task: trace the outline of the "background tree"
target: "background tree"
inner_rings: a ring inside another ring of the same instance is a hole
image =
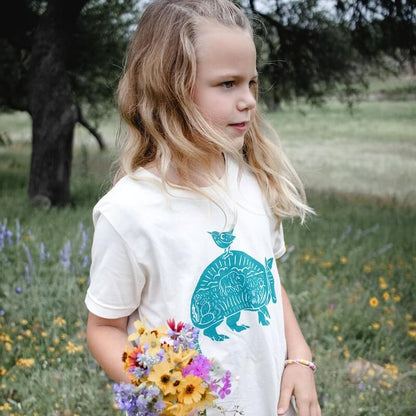
[[[338,0],[322,2],[317,0],[271,1],[261,1],[250,0],[242,3],[252,17],[260,37],[257,41],[260,52],[259,68],[262,74],[262,82],[268,108],[275,111],[282,100],[291,100],[302,97],[313,103],[320,103],[328,94],[335,93],[350,97],[358,91],[359,86],[365,84],[370,74],[380,75],[388,68],[386,57],[392,58],[399,66],[409,62],[414,64],[415,54],[415,0]]]
[[[113,102],[114,89],[120,72],[127,43],[129,29],[137,17],[136,11],[138,2],[133,0],[14,0],[3,3],[0,24],[0,43],[2,47],[0,58],[0,109],[27,111],[32,118],[32,148],[28,198],[54,205],[67,205],[70,201],[70,178],[74,129],[76,122],[81,123],[96,137],[101,148],[105,146],[101,137],[86,118],[101,115]]]

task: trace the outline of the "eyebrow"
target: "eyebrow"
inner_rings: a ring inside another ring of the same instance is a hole
[[[237,79],[240,78],[244,78],[239,74],[231,73],[230,71],[230,73],[218,74],[217,76],[220,78],[233,78]],[[259,75],[257,71],[253,76],[249,77],[251,78],[249,79],[258,78]]]

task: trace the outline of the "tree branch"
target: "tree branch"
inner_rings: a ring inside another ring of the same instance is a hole
[[[102,137],[94,127],[90,124],[88,122],[83,116],[80,106],[76,104],[78,116],[77,121],[85,128],[95,137],[97,141],[101,151],[105,150],[106,146]]]

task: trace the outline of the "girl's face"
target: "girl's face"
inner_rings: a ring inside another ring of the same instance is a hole
[[[238,27],[228,27],[213,21],[203,21],[200,25],[196,43],[197,70],[194,94],[193,99],[199,110],[208,123],[222,132],[234,143],[237,149],[241,149],[244,143],[244,137],[249,127],[256,105],[254,91],[257,82],[256,55],[255,45],[249,33]]]

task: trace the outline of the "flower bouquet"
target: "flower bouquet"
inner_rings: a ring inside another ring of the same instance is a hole
[[[133,342],[134,346],[126,350],[122,357],[125,371],[129,374],[130,383],[114,384],[115,402],[120,410],[125,410],[128,416],[155,416],[159,415],[184,416],[199,414],[204,414],[207,408],[217,407],[214,402],[218,397],[222,398],[231,393],[231,374],[228,370],[223,376],[216,376],[218,371],[213,360],[209,359],[199,352],[197,348],[198,329],[182,322],[176,323],[174,319],[169,319],[166,326],[150,329],[141,321],[135,321],[136,332],[129,336],[129,341]]]

